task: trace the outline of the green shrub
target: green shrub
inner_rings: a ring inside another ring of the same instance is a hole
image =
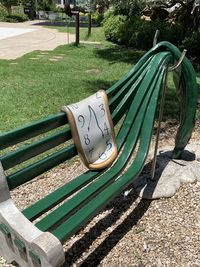
[[[105,21],[104,19],[104,32],[107,40],[109,40],[115,43],[122,44],[126,41],[124,37],[125,35],[126,37],[126,31],[125,26],[126,16],[119,15],[115,16],[114,15],[110,15]]]
[[[151,48],[153,43],[153,40],[156,30],[159,30],[158,42],[161,41],[168,41],[172,43],[177,46],[180,46],[185,36],[185,31],[184,31],[182,26],[178,24],[174,25],[170,25],[164,22],[158,21],[150,21],[140,20],[137,24],[136,31],[133,32],[129,41],[129,45],[137,48],[140,49],[140,48],[145,50]]]
[[[149,21],[143,20],[137,16],[132,16],[130,19],[125,16],[108,13],[104,20],[104,29],[106,38],[114,43],[123,44],[139,49],[145,50],[151,48],[153,43],[153,39],[157,28],[160,32],[158,39],[158,41],[169,41],[175,45],[180,46],[185,36],[185,32],[182,26],[178,24],[174,25],[170,25],[165,22],[159,21],[160,20],[154,21]]]
[[[128,44],[133,47],[144,50],[151,48],[153,43],[153,40],[157,27],[158,26],[151,22],[143,20],[141,20],[136,22],[137,24],[135,28],[135,31],[132,31]]]
[[[1,19],[1,18],[5,17],[7,14],[7,13],[4,7],[0,4],[0,21]]]
[[[115,43],[120,44],[126,45],[138,49],[143,50],[147,50],[151,48],[153,44],[153,40],[156,30],[158,29],[160,33],[158,37],[158,42],[163,41],[168,41],[179,47],[180,49],[187,48],[189,57],[195,61],[196,63],[200,63],[200,51],[199,47],[200,41],[200,30],[193,32],[189,35],[186,36],[186,32],[183,26],[177,23],[178,24],[171,25],[165,22],[157,20],[158,21],[147,21],[143,20],[139,17],[133,15],[130,19],[129,17],[120,15],[116,15],[112,12],[106,12],[105,17],[103,23],[105,35],[107,39]]]
[[[57,11],[57,9],[56,4],[52,1],[46,0],[42,0],[44,1],[38,1],[38,10],[47,11]]]
[[[170,42],[177,46],[179,46],[181,45],[183,40],[185,37],[186,31],[185,31],[183,26],[179,24],[170,25],[165,23],[165,25],[163,29],[163,33],[162,40],[165,40]]]
[[[103,23],[105,23],[108,18],[112,16],[114,16],[114,14],[112,10],[108,10],[104,12],[104,18]]]
[[[199,47],[200,43],[200,31],[197,31],[193,32],[183,40],[182,46],[182,50],[183,48],[187,49],[187,52],[189,56],[193,58],[196,62],[200,63],[200,51]]]
[[[104,15],[99,13],[96,13],[92,14],[92,23],[96,24],[96,25],[100,26],[103,21],[104,17]]]
[[[0,21],[15,23],[16,22],[23,22],[28,20],[28,16],[24,14],[13,14],[9,16],[7,15],[2,16],[2,18],[0,15]]]

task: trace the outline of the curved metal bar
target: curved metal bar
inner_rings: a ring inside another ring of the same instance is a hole
[[[180,58],[176,64],[172,66],[167,68],[164,79],[163,85],[163,89],[161,98],[159,114],[158,125],[156,136],[155,146],[154,151],[154,155],[152,165],[151,176],[151,180],[154,180],[156,167],[157,158],[157,154],[159,139],[160,134],[161,124],[162,121],[164,108],[165,98],[167,90],[167,79],[168,75],[167,75],[169,71],[172,71],[178,68],[182,63],[186,54],[187,50],[185,49],[184,49],[180,57]],[[156,37],[156,34],[155,35]]]
[[[157,43],[158,37],[160,32],[159,31],[158,29],[157,29],[154,36],[153,43],[153,48]]]
[[[163,88],[161,98],[160,104],[159,113],[158,125],[157,130],[155,143],[154,154],[152,165],[151,174],[151,180],[154,180],[156,167],[157,158],[157,154],[159,139],[160,134],[161,124],[162,121],[164,108],[165,98],[167,90],[167,83],[168,73],[168,69],[166,69],[166,70],[163,81]]]
[[[169,71],[172,71],[178,68],[182,63],[187,52],[187,51],[188,50],[184,49],[181,55],[179,60],[175,65],[168,68]]]

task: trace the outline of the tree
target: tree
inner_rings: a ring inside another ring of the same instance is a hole
[[[96,8],[99,14],[103,14],[105,11],[106,10],[110,7],[110,1],[108,0],[96,0],[95,2]]]
[[[162,0],[152,1],[150,0],[145,2],[148,4],[147,8],[143,12],[147,14],[147,12],[150,12],[150,16],[152,20],[162,18],[158,15],[162,12],[161,11],[165,12],[165,16],[161,17],[171,23],[177,23],[177,22],[182,25],[185,29],[187,31],[194,31],[198,29],[200,25],[200,0],[170,0],[166,1]]]
[[[5,8],[7,10],[9,17],[11,15],[12,11],[12,5],[17,5],[18,4],[18,0],[0,0],[0,4],[2,4]]]
[[[121,1],[115,0],[110,0],[110,4],[112,4],[114,8],[115,14],[124,15],[131,17],[131,16],[140,14],[141,10],[144,8],[146,1],[142,0],[119,0]]]

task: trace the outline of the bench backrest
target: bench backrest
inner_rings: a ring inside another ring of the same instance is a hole
[[[59,164],[77,155],[76,147],[68,142],[72,138],[66,115],[67,114],[61,112],[23,127],[0,135],[0,150],[5,150],[4,155],[0,157],[0,160],[5,171],[9,170],[13,168],[13,173],[7,175],[8,188],[13,189],[20,185],[25,183],[37,176],[49,170]],[[138,114],[145,96],[149,91],[150,84],[156,83],[165,76],[155,78],[160,68],[161,63],[167,71],[168,62],[166,65],[162,62],[167,58],[169,62],[173,62],[173,55],[180,56],[180,52],[172,45],[166,42],[162,42],[151,50],[137,63],[135,67],[130,70],[123,78],[106,91],[109,98],[109,105],[111,112],[114,125],[116,125],[125,114],[134,100],[136,108]],[[182,151],[190,138],[194,122],[196,108],[197,90],[194,71],[189,61],[185,59],[183,66],[183,75],[181,77],[178,90],[182,89],[182,93],[180,101],[181,105],[181,125],[177,135],[175,151],[176,151],[176,157],[180,156]],[[58,150],[40,160],[37,156],[54,148]],[[35,162],[24,167],[22,163],[31,158],[35,158]],[[27,141],[28,139],[31,143],[15,148],[18,143]],[[127,133],[133,122],[125,122],[123,127],[127,127]],[[14,166],[21,164],[21,170],[16,170]],[[149,125],[144,125],[146,131],[149,131]],[[7,148],[15,149],[14,151],[7,152]],[[36,141],[30,139],[36,137],[40,139]],[[41,136],[46,133],[50,134],[47,136]],[[120,136],[117,140],[121,143]],[[148,109],[148,101],[145,108]],[[64,144],[61,148],[57,146]]]
[[[15,188],[29,181],[37,176],[66,161],[77,155],[77,151],[74,145],[66,142],[71,140],[71,131],[68,125],[66,114],[63,112],[57,113],[59,114],[49,116],[43,119],[24,126],[20,128],[1,134],[0,135],[0,150],[5,150],[5,154],[0,157],[0,160],[5,171],[12,169],[15,171],[7,176],[7,180],[10,190]],[[134,92],[127,93],[134,81],[131,74],[111,88],[108,93],[110,97],[110,107],[113,117],[114,126],[115,126],[122,117],[130,104]],[[64,146],[43,159],[39,160],[38,161],[37,156],[56,147],[64,143]],[[16,171],[14,167],[34,157],[37,160],[24,168],[23,164],[21,169]],[[22,146],[15,148],[18,143],[22,143]],[[44,134],[49,134],[45,138]],[[7,152],[8,147],[11,151]],[[57,131],[52,133],[53,130]]]
[[[46,137],[40,137],[40,139],[20,147],[12,151],[5,153],[1,158],[1,162],[3,167],[5,171],[11,169],[17,165],[22,163],[61,144],[71,139],[71,132],[69,128],[65,126],[65,129],[58,130],[56,133],[51,134]],[[1,150],[10,147],[15,147],[19,143],[26,141],[34,137],[38,137],[42,134],[49,132],[62,126],[67,124],[67,118],[64,113],[60,113],[54,116],[50,116],[42,120],[33,123],[21,128],[14,130],[8,132],[0,135],[0,146]],[[23,168],[7,176],[8,185],[9,185],[10,190],[30,180],[40,174],[46,171],[60,163],[76,155],[76,150],[72,144],[71,146],[67,146],[54,153],[53,154],[35,162],[26,167]]]

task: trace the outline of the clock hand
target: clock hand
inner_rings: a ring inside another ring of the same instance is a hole
[[[92,114],[93,112],[96,122],[97,126],[101,132],[103,138],[104,138],[104,134],[100,126],[99,125],[96,114],[92,107],[89,105],[88,104],[88,108],[90,113],[90,118],[88,127],[88,131],[90,131],[90,126],[92,118]]]

